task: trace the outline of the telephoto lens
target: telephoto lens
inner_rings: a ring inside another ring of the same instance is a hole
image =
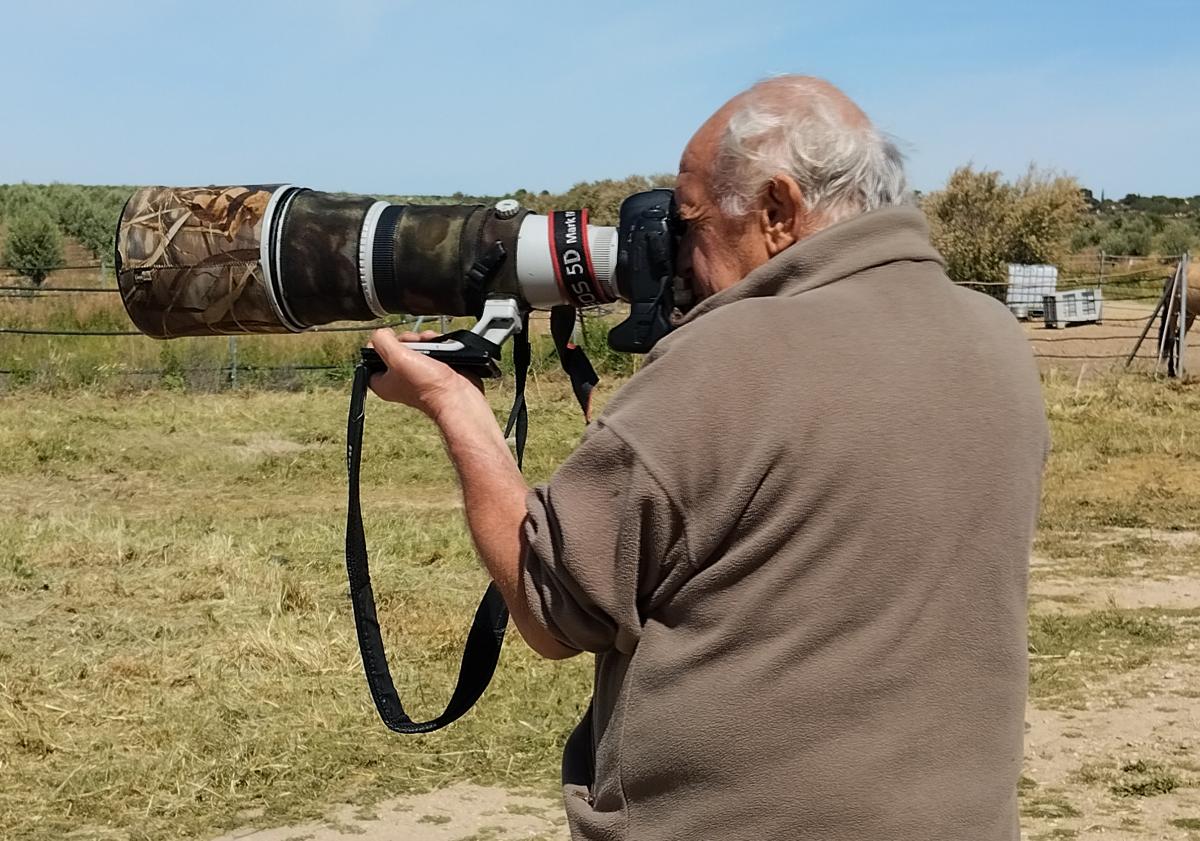
[[[616,228],[588,224],[586,209],[533,214],[511,199],[486,205],[401,205],[362,196],[326,193],[286,184],[187,188],[153,187],[138,190],[128,201],[118,223],[115,264],[123,302],[136,328],[155,338],[252,333],[298,332],[331,322],[376,320],[389,314],[479,316],[488,296],[507,295],[527,308],[547,309],[566,304],[582,308],[617,301],[618,236]]]

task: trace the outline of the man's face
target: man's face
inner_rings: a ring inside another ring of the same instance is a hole
[[[692,287],[697,301],[733,285],[770,258],[760,228],[760,217],[753,211],[741,217],[730,217],[723,212],[713,191],[713,175],[720,138],[732,109],[737,103],[736,98],[715,114],[697,131],[682,155],[675,194],[680,216],[686,223],[685,233],[680,243],[677,266],[680,276]]]
[[[769,258],[762,246],[761,237],[757,236],[754,213],[736,218],[725,215],[712,192],[709,178],[681,167],[675,194],[680,216],[686,223],[685,232],[679,245],[678,272],[692,289],[698,301],[736,283]]]

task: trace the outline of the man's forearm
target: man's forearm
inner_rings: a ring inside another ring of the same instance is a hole
[[[523,552],[522,527],[526,514],[526,496],[529,489],[511,454],[489,406],[481,396],[466,394],[440,410],[435,419],[441,431],[462,486],[465,511],[477,552],[506,602],[515,625],[529,646],[547,658],[563,658],[579,653],[557,642],[529,613],[525,597],[521,565]]]

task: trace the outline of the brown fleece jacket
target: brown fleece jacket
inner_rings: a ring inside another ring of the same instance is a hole
[[[835,225],[791,247],[732,287],[700,303],[617,394],[558,473],[528,497],[524,581],[532,614],[562,643],[596,654],[592,709],[568,742],[564,763],[565,800],[573,838],[594,841],[850,841],[1011,841],[1019,837],[1016,788],[1021,762],[1026,673],[1026,577],[1048,437],[1036,368],[1023,332],[1001,303],[950,283],[918,209],[890,207]]]

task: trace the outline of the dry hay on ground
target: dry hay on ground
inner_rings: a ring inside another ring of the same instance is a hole
[[[9,782],[0,788],[0,837],[17,841],[126,838],[203,840],[244,829],[283,827],[319,838],[329,820],[347,831],[387,829],[408,806],[421,827],[462,830],[446,837],[562,841],[553,795],[561,741],[587,701],[587,663],[543,664],[517,644],[510,647],[483,705],[432,743],[389,739],[370,707],[355,649],[341,565],[345,403],[341,390],[304,393],[142,394],[135,400],[113,395],[25,392],[0,402],[0,587],[0,761]],[[1183,837],[1200,822],[1196,733],[1200,677],[1196,654],[1200,580],[1200,390],[1136,376],[1087,382],[1047,376],[1044,389],[1054,434],[1031,590],[1032,686],[1022,807],[1029,839]],[[482,585],[439,437],[407,412],[375,403],[367,430],[364,493],[382,621],[397,652],[396,675],[426,713],[446,697],[466,623]],[[566,390],[543,387],[527,463],[534,479],[545,477],[570,449],[582,426]],[[456,812],[419,797],[469,781],[486,789]],[[502,794],[529,786],[543,795],[530,801]],[[537,821],[519,825],[500,813]],[[501,412],[512,395],[495,395]]]

